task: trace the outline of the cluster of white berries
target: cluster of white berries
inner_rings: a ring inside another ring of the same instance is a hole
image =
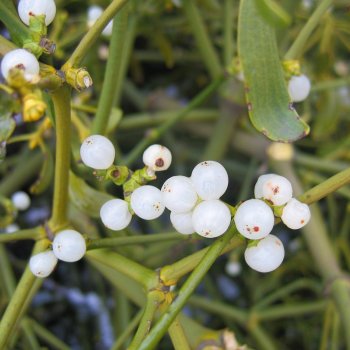
[[[311,84],[309,78],[305,75],[301,75],[297,76],[292,76],[288,83],[288,88],[289,94],[293,102],[300,102],[305,100],[308,96],[310,92],[311,88]]]
[[[100,7],[96,5],[95,5],[88,7],[87,18],[87,24],[88,28],[90,28],[95,24],[96,20],[100,17],[103,12],[103,9]],[[113,24],[113,20],[111,20],[107,25],[102,32],[102,34],[106,36],[110,36],[112,33]]]
[[[31,16],[45,15],[45,23],[47,27],[53,20],[55,16],[56,12],[56,6],[54,0],[20,0],[18,4],[18,12],[19,16],[23,22],[27,25],[29,25]]]
[[[59,260],[67,262],[75,262],[81,259],[84,255],[86,251],[86,242],[82,235],[78,232],[71,229],[67,229],[57,233],[52,243],[52,250],[48,250],[32,256],[29,262],[29,267],[31,271],[35,276],[43,278],[49,276],[54,269],[58,261]]]
[[[104,225],[111,230],[122,230],[128,226],[132,218],[133,213],[145,220],[152,220],[159,217],[167,207],[170,211],[170,222],[179,233],[186,234],[196,233],[206,238],[215,238],[225,233],[231,224],[231,212],[228,205],[219,200],[228,188],[228,175],[224,167],[216,161],[204,161],[195,166],[190,177],[182,176],[173,176],[166,180],[161,189],[148,185],[139,186],[131,193],[130,204],[124,199],[114,199],[106,202],[100,209],[100,216]],[[254,240],[256,244],[250,244],[245,252],[245,260],[250,267],[261,272],[268,272],[274,270],[282,263],[284,256],[284,250],[282,242],[276,237],[270,234],[274,226],[275,216],[272,207],[280,209],[281,218],[285,225],[292,229],[298,229],[307,224],[310,218],[310,211],[308,206],[294,198],[291,183],[284,177],[274,174],[267,174],[259,177],[254,189],[255,198],[245,201],[238,207],[234,216],[234,221],[239,233],[250,240]],[[95,169],[107,169],[112,166],[115,155],[113,144],[107,139],[100,135],[93,135],[85,139],[81,147],[81,158],[85,164]],[[171,152],[165,147],[160,145],[152,145],[146,149],[143,155],[143,161],[148,172],[152,175],[156,172],[168,169],[172,160]]]
[[[250,267],[260,272],[269,272],[275,269],[282,263],[284,256],[284,248],[282,242],[275,236],[270,234],[273,228],[275,219],[273,211],[266,202],[268,202],[273,206],[283,206],[281,218],[284,224],[291,229],[298,229],[306,225],[310,219],[310,211],[308,206],[294,198],[292,198],[293,192],[291,183],[284,177],[274,174],[267,174],[259,177],[254,189],[255,199],[250,199],[242,203],[238,208],[235,214],[234,219],[237,229],[243,236],[251,240],[259,240],[257,244],[254,244],[248,247],[245,252],[245,260]]]

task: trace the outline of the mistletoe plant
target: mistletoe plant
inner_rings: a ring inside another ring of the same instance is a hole
[[[286,1],[281,4],[273,0],[200,0],[116,0],[108,1],[1,0],[0,5],[1,104],[0,127],[0,231],[0,349],[182,349],[350,349],[349,237],[349,154],[350,66],[345,59],[350,45],[347,1]]]

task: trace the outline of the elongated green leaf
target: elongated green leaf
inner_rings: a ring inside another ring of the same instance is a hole
[[[245,79],[245,85],[246,97],[250,119],[255,128],[273,141],[291,142],[301,138],[309,133],[309,127],[298,115],[291,103],[284,78],[283,71],[280,60],[273,27],[268,24],[257,9],[256,0],[241,0],[240,9],[238,31],[238,45],[239,55]]]
[[[113,197],[106,193],[98,191],[94,189],[88,185],[81,179],[75,175],[70,171],[70,181],[69,194],[70,198],[74,204],[76,206],[83,212],[94,218],[99,218],[100,214],[100,209],[103,204],[107,201],[113,199]]]

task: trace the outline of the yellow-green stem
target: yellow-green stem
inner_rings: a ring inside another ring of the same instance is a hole
[[[71,90],[68,86],[64,86],[52,93],[51,97],[54,105],[55,115],[56,141],[56,156],[55,167],[54,190],[52,212],[52,216],[50,221],[53,230],[65,226],[68,221],[67,215],[68,205],[68,192],[69,180],[70,158],[71,121],[70,116],[70,100]]]

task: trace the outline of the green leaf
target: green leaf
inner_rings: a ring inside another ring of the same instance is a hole
[[[251,121],[255,128],[261,132],[271,140],[285,142],[291,142],[299,139],[305,136],[309,133],[309,127],[298,115],[293,107],[288,93],[283,71],[278,52],[274,29],[266,21],[261,15],[256,5],[256,0],[242,0],[240,4],[240,9],[238,29],[238,45],[239,55],[245,79],[245,91],[249,115]]]
[[[99,218],[100,214],[100,208],[105,202],[114,198],[110,195],[106,193],[98,191],[94,189],[88,185],[81,179],[75,175],[70,171],[70,179],[69,194],[70,198],[74,204],[79,209],[83,212],[94,218]]]
[[[291,18],[289,14],[277,3],[273,0],[260,0],[255,3],[258,5],[258,11],[259,9],[261,15],[264,16],[267,21],[276,26],[283,27],[289,25],[291,22]]]

